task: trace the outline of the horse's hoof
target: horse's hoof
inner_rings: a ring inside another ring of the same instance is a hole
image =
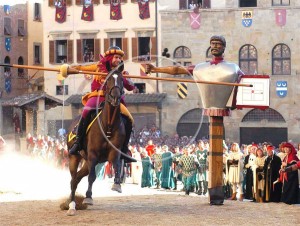
[[[93,205],[93,199],[91,198],[85,198],[82,203],[88,205]]]
[[[76,214],[76,210],[74,209],[69,209],[67,212],[67,216],[75,216]]]
[[[114,191],[116,191],[120,193],[122,193],[121,185],[119,184],[113,184],[111,189]]]

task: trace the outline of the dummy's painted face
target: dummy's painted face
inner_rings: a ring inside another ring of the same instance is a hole
[[[121,63],[123,58],[122,57],[121,55],[117,54],[115,54],[112,59],[112,63],[111,61],[112,67],[116,67]]]
[[[211,52],[211,53],[213,56],[220,57],[222,56],[225,50],[225,48],[222,42],[218,40],[213,40],[210,42]]]

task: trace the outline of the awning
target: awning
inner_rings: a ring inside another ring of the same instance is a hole
[[[145,93],[135,93],[131,94],[125,94],[125,100],[126,104],[141,104],[153,103],[155,104],[163,102],[161,101],[168,95],[165,93],[160,93],[156,94],[156,93],[151,94]],[[71,95],[66,101],[67,103],[72,104],[81,104],[82,96],[84,95],[76,94],[75,95]]]
[[[39,92],[41,93],[32,93],[26,94],[12,98],[3,100],[1,101],[1,105],[5,107],[11,106],[12,107],[21,107],[28,104],[31,104],[36,101],[42,98],[46,99],[45,100],[45,105],[52,105],[53,107],[56,106],[63,105],[63,101],[59,99],[49,95],[44,92]]]

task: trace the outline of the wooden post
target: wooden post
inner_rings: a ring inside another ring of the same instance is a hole
[[[210,122],[209,135],[210,139],[209,162],[209,178],[208,182],[209,196],[209,201],[211,205],[222,205],[224,201],[223,182],[223,147],[224,131],[223,116],[210,116]]]

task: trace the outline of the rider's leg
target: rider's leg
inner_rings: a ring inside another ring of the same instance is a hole
[[[97,103],[97,98],[90,98],[87,102],[83,110],[81,118],[78,125],[77,132],[74,144],[72,146],[69,150],[69,153],[75,155],[73,154],[78,154],[78,152],[82,149],[82,145],[83,139],[86,133],[86,130],[88,125],[89,113],[90,109],[95,108],[95,107]]]
[[[121,113],[125,116],[126,120],[125,125],[125,130],[126,134],[124,143],[122,148],[122,152],[126,155],[123,155],[120,157],[124,159],[126,163],[132,162],[136,162],[136,160],[132,158],[131,157],[131,153],[129,149],[128,150],[128,146],[132,130],[133,123],[133,119],[130,113],[127,109],[122,103],[121,106]]]

